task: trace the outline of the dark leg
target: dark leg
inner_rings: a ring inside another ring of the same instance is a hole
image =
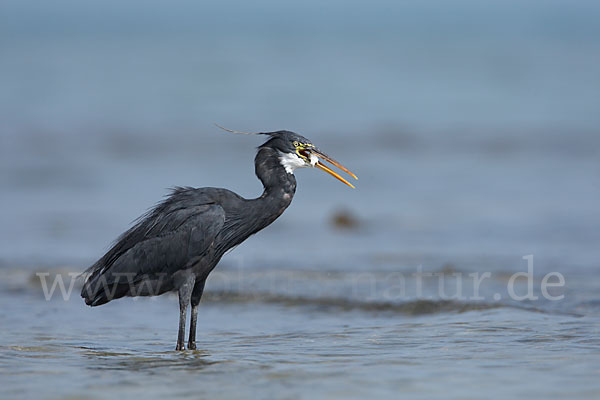
[[[204,289],[205,281],[201,281],[196,283],[193,290],[191,298],[191,304],[192,308],[191,313],[191,321],[190,328],[188,345],[188,349],[192,350],[196,350],[196,343],[195,339],[196,335],[196,329],[198,306]]]
[[[180,315],[178,337],[177,343],[176,350],[179,351],[185,350],[184,341],[185,335],[186,319],[187,307],[190,302],[192,292],[195,279],[193,275],[190,275],[179,288],[179,295]]]

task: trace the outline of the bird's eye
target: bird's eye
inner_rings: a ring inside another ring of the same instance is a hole
[[[298,141],[294,141],[293,144],[296,148],[297,147],[299,146],[299,142]]]

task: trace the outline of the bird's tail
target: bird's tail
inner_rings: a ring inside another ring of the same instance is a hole
[[[83,273],[85,281],[81,291],[81,296],[89,306],[97,306],[105,304],[114,299],[118,299],[128,294],[129,288],[128,282],[120,282],[112,273],[98,262]]]

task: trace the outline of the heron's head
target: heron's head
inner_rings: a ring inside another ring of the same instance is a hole
[[[359,179],[353,173],[334,159],[316,147],[311,141],[304,137],[293,132],[283,130],[281,131],[256,133],[270,136],[271,138],[260,147],[268,147],[274,149],[279,152],[279,159],[281,164],[289,174],[293,174],[294,170],[298,168],[313,167],[320,169],[326,172],[342,182],[353,188],[355,187],[336,172],[320,161],[322,160],[327,161],[350,175],[355,179]],[[217,125],[222,129],[231,132],[249,134],[245,132],[232,131]]]

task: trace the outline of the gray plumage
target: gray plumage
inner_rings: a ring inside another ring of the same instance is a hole
[[[195,338],[197,310],[207,277],[216,266],[226,251],[241,243],[251,235],[271,224],[290,204],[296,189],[296,181],[294,175],[282,165],[282,154],[298,154],[299,144],[316,149],[306,138],[288,131],[264,133],[272,137],[260,147],[255,158],[255,173],[265,187],[262,195],[255,199],[245,199],[227,189],[179,187],[174,189],[166,199],[140,218],[133,227],[121,235],[109,251],[86,271],[87,278],[80,294],[89,306],[97,306],[125,296],[141,296],[158,295],[175,290],[179,292],[180,308],[180,319],[177,349],[183,350],[187,304],[192,304],[191,324],[188,348],[196,348]],[[310,160],[303,155],[297,159],[303,160],[310,166]]]

